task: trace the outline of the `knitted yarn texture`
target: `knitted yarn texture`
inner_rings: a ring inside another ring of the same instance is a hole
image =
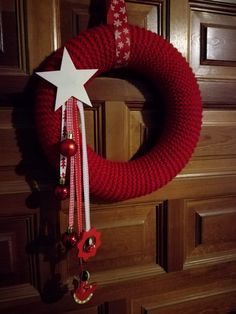
[[[202,106],[200,92],[194,74],[186,61],[182,56],[173,46],[160,36],[139,27],[129,25],[131,43],[130,58],[129,63],[126,68],[148,78],[160,93],[165,105],[165,124],[161,135],[151,149],[141,157],[127,162],[116,162],[104,159],[88,147],[88,155],[90,182],[90,193],[97,198],[113,201],[124,200],[148,194],[159,189],[175,177],[183,168],[191,157],[199,138],[202,116]],[[68,41],[65,45],[77,69],[100,69],[97,74],[109,71],[116,66],[116,51],[114,34],[112,26],[106,25],[90,29]],[[54,108],[56,89],[53,85],[43,80],[39,80],[36,92],[35,121],[40,142],[45,153],[51,164],[58,168],[59,162],[58,144],[60,139],[61,113],[59,108],[55,113]],[[63,48],[60,48],[46,59],[44,71],[59,70]]]

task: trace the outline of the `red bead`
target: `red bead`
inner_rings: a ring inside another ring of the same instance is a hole
[[[74,156],[76,153],[78,149],[78,147],[76,143],[73,139],[66,139],[62,141],[61,140],[60,147],[60,153],[65,156],[68,157]]]
[[[55,189],[55,196],[60,200],[65,200],[69,195],[69,187],[64,185],[58,185]]]
[[[65,232],[62,236],[62,241],[64,245],[67,249],[69,249],[73,248],[76,244],[78,240],[78,236],[76,232]]]

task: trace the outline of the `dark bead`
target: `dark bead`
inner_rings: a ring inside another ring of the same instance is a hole
[[[90,275],[88,271],[87,270],[83,270],[81,276],[80,277],[81,281],[86,282],[90,279]]]

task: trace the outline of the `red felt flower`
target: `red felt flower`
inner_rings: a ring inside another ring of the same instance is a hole
[[[100,237],[100,232],[99,232],[94,228],[92,228],[88,231],[83,231],[82,235],[78,242],[77,243],[78,254],[77,256],[85,261],[86,261],[91,257],[96,255],[97,250],[101,244]]]

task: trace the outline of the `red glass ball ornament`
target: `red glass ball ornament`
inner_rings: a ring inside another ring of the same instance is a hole
[[[78,240],[78,236],[76,232],[67,232],[69,231],[65,232],[62,236],[62,241],[64,245],[67,249],[69,249],[73,248],[76,244]]]
[[[76,143],[73,139],[66,139],[62,141],[61,140],[59,149],[61,154],[66,157],[70,157],[75,155],[78,149],[78,147]]]
[[[56,185],[55,192],[54,190],[55,195],[57,198],[57,199],[61,200],[65,200],[68,196],[69,198],[69,187],[65,185],[58,185],[57,187]]]

